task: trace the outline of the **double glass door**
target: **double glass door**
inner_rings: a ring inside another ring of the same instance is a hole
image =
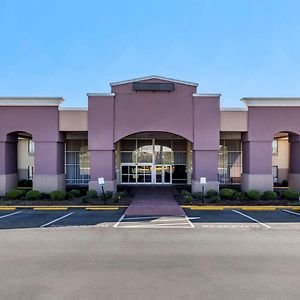
[[[172,165],[164,165],[142,164],[121,164],[121,180],[123,184],[172,184]]]

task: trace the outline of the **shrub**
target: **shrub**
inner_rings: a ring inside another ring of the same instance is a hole
[[[224,188],[220,190],[219,194],[220,198],[229,199],[231,199],[233,196],[235,192],[234,190],[228,188]]]
[[[251,200],[259,200],[261,196],[261,193],[257,190],[251,190],[247,192],[247,197]]]
[[[20,199],[23,195],[24,197],[24,191],[16,189],[11,190],[10,192],[6,193],[6,198],[14,200],[15,199]]]
[[[236,191],[233,196],[234,201],[235,200],[239,200],[242,201],[247,200],[247,196],[245,192],[240,191]]]
[[[288,180],[283,180],[282,182],[282,186],[287,187],[288,187]]]
[[[79,198],[81,194],[79,190],[76,189],[72,189],[70,192],[74,198]]]
[[[91,196],[86,195],[81,198],[82,203],[86,204],[90,202],[91,200]]]
[[[201,192],[197,192],[193,193],[193,195],[197,200],[201,200],[203,197],[203,193]]]
[[[180,194],[183,196],[186,195],[190,195],[191,193],[189,191],[185,190],[181,190]]]
[[[24,179],[23,179],[19,181],[18,184],[19,187],[32,187],[32,180]]]
[[[290,189],[286,189],[288,190],[284,190],[282,193],[282,196],[287,199],[290,200],[294,200],[298,199],[299,195],[300,194],[295,191],[296,190]]]
[[[193,196],[190,192],[189,194],[185,194],[183,197],[184,201],[188,203],[192,203],[193,201]]]
[[[89,190],[86,192],[86,196],[89,196],[91,198],[96,198],[97,196],[97,191],[95,190],[91,190],[93,189]]]
[[[113,196],[113,192],[109,191],[108,191],[106,192],[105,193],[105,199],[111,199]]]
[[[41,193],[39,191],[35,190],[30,190],[32,191],[28,191],[26,195],[26,199],[29,200],[37,200],[41,199]]]
[[[52,191],[50,194],[51,200],[64,200],[66,196],[66,193],[63,191],[59,191],[59,190],[57,191]]]
[[[116,193],[112,195],[111,199],[114,201],[118,201],[122,199],[122,194],[120,193]]]
[[[213,203],[219,203],[220,201],[220,197],[217,195],[213,195],[215,196],[210,197],[210,202]]]
[[[265,191],[263,194],[263,198],[266,200],[273,200],[277,199],[277,193],[273,191]]]
[[[207,197],[210,198],[215,197],[213,196],[218,196],[218,192],[214,190],[208,190],[207,193]]]
[[[68,199],[69,200],[74,198],[73,194],[70,192],[66,192],[65,199]]]
[[[128,191],[126,190],[122,190],[124,191],[120,191],[119,193],[122,197],[126,197],[128,195]]]
[[[47,193],[42,192],[40,198],[40,199],[45,200],[49,200],[50,199],[50,195],[51,194]]]

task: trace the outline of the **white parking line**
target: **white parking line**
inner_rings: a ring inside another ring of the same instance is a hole
[[[151,216],[129,217],[125,217],[125,215],[122,215],[119,220],[115,223],[113,227],[116,228],[116,227],[121,228],[195,228],[195,227],[186,215],[184,216]],[[147,222],[152,222],[148,224],[143,223],[141,224],[127,224],[131,221],[137,221],[140,220],[141,222],[144,220],[150,220]],[[169,223],[159,224],[159,222],[167,222]],[[121,222],[122,224],[123,225],[119,226]],[[187,221],[185,222],[183,224],[183,221]]]
[[[292,211],[287,210],[283,210],[284,212],[295,215],[300,216],[300,214]]]
[[[8,214],[1,216],[0,215],[0,219],[15,215],[20,213],[23,211],[19,211],[17,212],[16,212]]]
[[[236,210],[232,210],[232,211],[245,217],[255,222],[260,224],[261,225],[266,227],[270,229],[271,227],[268,225],[259,221],[258,220],[253,218],[250,216]]]
[[[70,212],[72,213],[69,213],[61,217],[51,221],[47,223],[40,226],[42,228],[52,224],[71,215],[75,212]]]
[[[115,228],[119,226],[117,225],[121,224],[119,223],[122,222],[123,218],[124,220],[125,215],[124,213],[114,225],[113,227]]]

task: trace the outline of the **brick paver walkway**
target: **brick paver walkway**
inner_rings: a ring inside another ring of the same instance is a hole
[[[175,189],[172,187],[141,187],[136,190],[135,196],[132,202],[129,206],[125,212],[125,216],[184,216],[185,214],[184,210],[178,204],[174,198]]]

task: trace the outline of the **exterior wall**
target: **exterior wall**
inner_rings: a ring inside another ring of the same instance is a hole
[[[230,109],[222,110],[221,108],[220,117],[220,130],[221,132],[225,131],[230,132],[246,132],[247,130],[247,118],[248,112],[244,110],[233,110],[235,109],[229,110]]]
[[[70,109],[66,110],[61,109],[60,111],[59,109],[59,131],[70,132],[81,132],[88,131],[88,113],[87,109],[85,110]]]
[[[259,106],[249,107],[248,110],[248,132],[243,135],[243,164],[242,187],[245,190],[253,189],[266,190],[273,190],[272,165],[272,142],[276,133],[281,132],[290,132],[299,135],[300,131],[300,121],[299,117],[300,113],[300,107],[285,107],[267,106],[269,107]],[[293,188],[300,189],[300,185]]]
[[[17,141],[16,132],[25,132],[31,134],[32,138],[35,143],[35,172],[33,180],[33,188],[45,192],[56,189],[64,189],[64,163],[64,140],[62,135],[59,131],[58,112],[57,106],[0,106],[0,177],[3,184],[0,188],[0,195],[2,195],[17,185]]]

